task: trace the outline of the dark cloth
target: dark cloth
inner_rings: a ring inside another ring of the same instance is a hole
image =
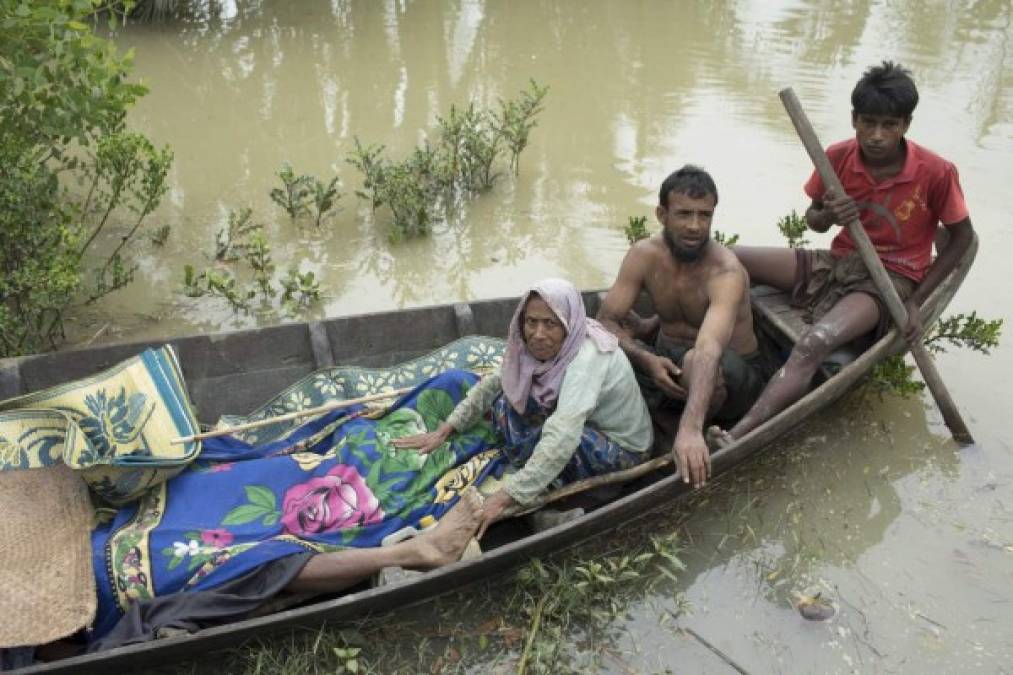
[[[720,379],[715,384],[724,383],[727,393],[726,399],[719,409],[712,414],[714,421],[725,424],[737,421],[747,412],[759,396],[768,380],[777,369],[778,365],[771,363],[761,349],[743,356],[730,349],[725,349],[720,360]],[[635,373],[643,395],[652,416],[682,410],[686,401],[672,398],[655,384],[650,375],[636,368]],[[693,346],[674,342],[659,332],[653,346],[644,346],[651,352],[670,359],[681,368],[686,354]]]
[[[887,308],[858,252],[839,257],[826,250],[796,249],[796,275],[791,297],[791,304],[806,311],[805,321],[812,323],[820,319],[846,295],[857,292],[865,293],[875,301],[879,309],[879,321],[873,334],[876,341],[890,329],[892,321]],[[917,286],[915,281],[888,269],[887,273],[903,302],[910,298]]]
[[[179,592],[135,603],[103,638],[91,644],[88,651],[94,652],[159,638],[159,632],[168,629],[182,630],[191,633],[201,629],[239,619],[279,593],[295,578],[314,554],[306,551],[271,561],[242,576],[237,577],[213,589],[198,591]]]

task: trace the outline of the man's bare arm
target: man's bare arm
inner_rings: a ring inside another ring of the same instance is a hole
[[[619,338],[620,345],[632,363],[642,368],[646,366],[646,361],[654,355],[642,349],[636,342],[622,327],[621,323],[629,313],[643,288],[645,271],[649,263],[647,247],[639,243],[632,247],[623,260],[616,280],[607,293],[599,309],[597,317],[599,321]]]
[[[638,344],[621,326],[621,322],[628,314],[644,286],[645,275],[652,263],[649,241],[641,241],[634,245],[623,260],[617,279],[606,295],[598,312],[598,320],[618,337],[621,347],[635,368],[647,374],[655,384],[670,397],[680,399],[685,396],[685,392],[677,381],[681,374],[681,369],[670,359],[641,348]]]
[[[693,350],[693,365],[688,386],[687,402],[680,421],[680,432],[702,433],[703,424],[714,388],[718,363],[732,336],[737,318],[739,304],[745,293],[745,276],[735,269],[718,275],[708,282],[710,303],[697,336]]]
[[[722,353],[729,343],[734,330],[739,304],[745,292],[746,276],[739,270],[731,269],[717,275],[708,282],[709,305],[695,342],[689,376],[687,399],[673,447],[673,453],[684,481],[698,487],[704,485],[710,473],[710,455],[703,436],[703,426],[707,410],[714,391],[718,366]]]

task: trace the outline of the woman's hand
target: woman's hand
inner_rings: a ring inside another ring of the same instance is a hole
[[[500,519],[504,511],[508,508],[516,504],[516,502],[505,490],[501,489],[490,497],[484,501],[483,510],[478,530],[476,535],[476,539],[481,540],[488,526]]]
[[[391,442],[396,448],[407,449],[417,448],[420,454],[427,454],[443,445],[447,440],[454,430],[452,426],[446,422],[442,422],[435,431],[395,439]]]

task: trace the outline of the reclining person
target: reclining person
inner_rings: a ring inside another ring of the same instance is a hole
[[[394,440],[394,446],[429,452],[443,445],[453,433],[466,431],[491,408],[493,421],[504,441],[503,452],[519,470],[506,479],[502,488],[485,501],[478,537],[513,504],[528,505],[559,477],[564,483],[635,466],[647,458],[652,445],[651,421],[632,369],[615,336],[594,320],[587,318],[580,294],[567,280],[549,279],[534,284],[520,301],[508,329],[508,342],[500,371],[484,377],[435,431]]]

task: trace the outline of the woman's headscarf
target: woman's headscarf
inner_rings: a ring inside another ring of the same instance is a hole
[[[520,414],[525,411],[529,396],[533,396],[542,408],[551,407],[557,400],[566,369],[577,355],[586,338],[590,337],[601,352],[612,352],[618,347],[618,338],[597,321],[587,317],[581,294],[566,280],[551,278],[535,283],[521,299],[510,323],[507,343],[501,367],[502,388],[510,403]],[[553,359],[544,362],[536,359],[526,348],[523,330],[523,315],[527,302],[536,293],[550,308],[565,328],[566,334],[559,352]]]

